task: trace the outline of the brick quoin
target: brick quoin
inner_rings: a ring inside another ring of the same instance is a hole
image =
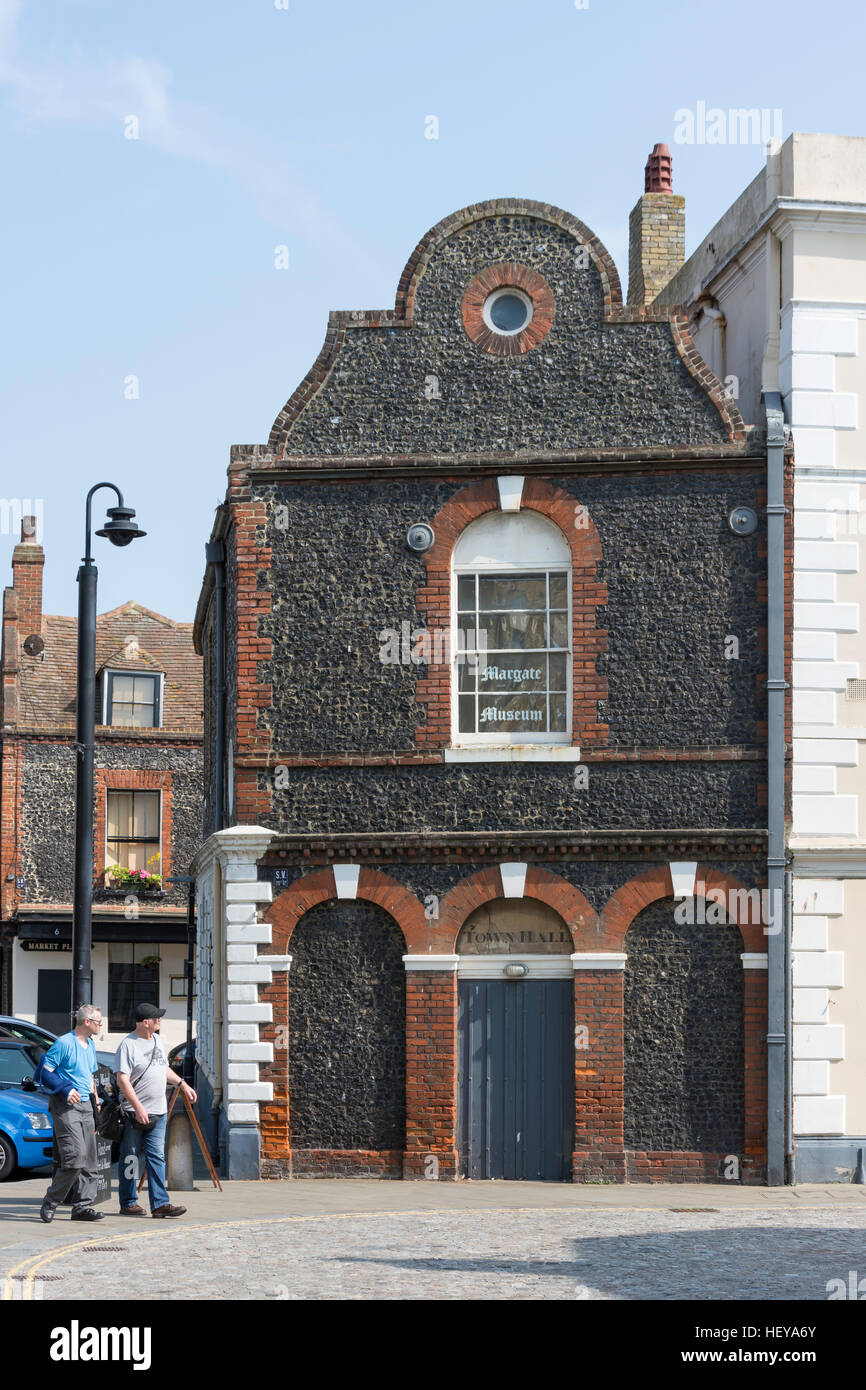
[[[244,504],[233,507],[233,526],[228,543],[233,549],[235,565],[236,652],[237,690],[234,745],[238,758],[251,755],[267,755],[271,749],[271,732],[260,720],[261,711],[273,705],[273,688],[260,680],[261,664],[272,659],[272,640],[260,634],[260,619],[271,611],[271,591],[261,583],[261,577],[269,575],[272,553],[266,538],[268,517],[265,502],[233,497]],[[235,764],[235,802],[238,822],[249,824],[268,823],[272,810],[272,782],[267,778],[265,788],[260,787],[256,771]],[[243,476],[229,473],[237,488]]]
[[[437,971],[409,970],[407,974],[407,1016],[406,1020],[407,1084],[406,1147],[403,1168],[404,1179],[421,1179],[437,1176],[441,1179],[455,1179],[458,1175],[458,1158],[456,1142],[457,1097],[457,971]]]
[[[572,741],[581,747],[606,743],[609,727],[599,722],[598,702],[607,698],[607,680],[597,672],[597,657],[608,650],[607,632],[596,627],[596,609],[607,603],[607,588],[595,575],[602,556],[601,542],[587,511],[574,496],[540,478],[528,477],[523,486],[522,509],[536,510],[558,525],[572,551],[572,633],[574,660],[572,724]],[[430,634],[451,629],[452,552],[458,537],[472,521],[490,511],[499,510],[499,493],[495,478],[488,478],[461,489],[434,517],[432,527],[436,538],[432,548],[421,557],[427,572],[426,581],[416,595],[416,605]],[[417,701],[426,707],[426,719],[417,730],[417,743],[422,747],[442,748],[450,746],[452,726],[451,674],[444,666],[431,666],[427,677],[416,682]]]
[[[607,1178],[618,1181],[625,1180],[624,1125],[624,1045],[623,970],[577,970],[574,978],[575,1060],[575,1121],[572,1172],[575,1183]]]

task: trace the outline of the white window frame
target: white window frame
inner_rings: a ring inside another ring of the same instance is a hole
[[[570,559],[559,564],[548,560],[532,563],[477,562],[470,565],[451,564],[451,629],[456,650],[458,626],[458,580],[461,575],[507,574],[510,570],[515,573],[545,573],[566,571],[567,577],[567,623],[568,645],[563,651],[567,658],[566,727],[565,732],[530,735],[522,729],[518,737],[510,737],[501,731],[483,734],[459,731],[459,693],[457,650],[451,656],[451,745],[453,749],[472,748],[498,748],[567,747],[572,745],[573,684],[574,674],[573,629],[573,567]],[[550,655],[551,649],[547,649],[545,656]]]
[[[495,290],[487,297],[482,308],[482,317],[485,324],[494,334],[505,337],[516,336],[527,329],[531,323],[534,315],[534,307],[533,302],[529,295],[515,285],[504,285]],[[522,302],[527,311],[527,316],[525,320],[517,329],[503,329],[498,327],[493,320],[491,311],[496,301],[507,295],[513,296]]]
[[[144,733],[146,729],[157,729],[163,727],[164,704],[164,691],[165,673],[137,669],[105,667],[102,672],[102,699],[101,722],[104,727],[123,728],[128,734]],[[159,723],[141,728],[130,726],[107,725],[109,677],[116,675],[123,676],[154,676],[158,678]]]
[[[105,825],[104,862],[107,870],[109,866],[109,861],[107,845],[109,837],[108,832],[109,825],[108,806],[108,798],[110,794],[137,793],[156,795],[158,799],[159,864],[159,873],[162,880],[163,874],[163,817],[164,803],[163,790],[158,788],[114,786],[105,788]]]

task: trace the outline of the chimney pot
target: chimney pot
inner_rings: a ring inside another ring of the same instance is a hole
[[[645,168],[645,192],[673,192],[672,181],[672,159],[668,146],[662,143],[656,143],[647,161]]]

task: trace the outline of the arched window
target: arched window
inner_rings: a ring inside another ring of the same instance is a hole
[[[558,526],[537,512],[525,509],[518,512],[489,512],[470,524],[457,540],[452,559],[452,628],[460,632],[453,667],[453,746],[571,743],[572,626],[571,621],[571,551]]]

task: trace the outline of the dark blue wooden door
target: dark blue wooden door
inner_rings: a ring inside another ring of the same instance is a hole
[[[458,1141],[462,1175],[475,1179],[570,1180],[573,1142],[574,1096],[573,985],[569,979],[515,980],[459,980]]]

